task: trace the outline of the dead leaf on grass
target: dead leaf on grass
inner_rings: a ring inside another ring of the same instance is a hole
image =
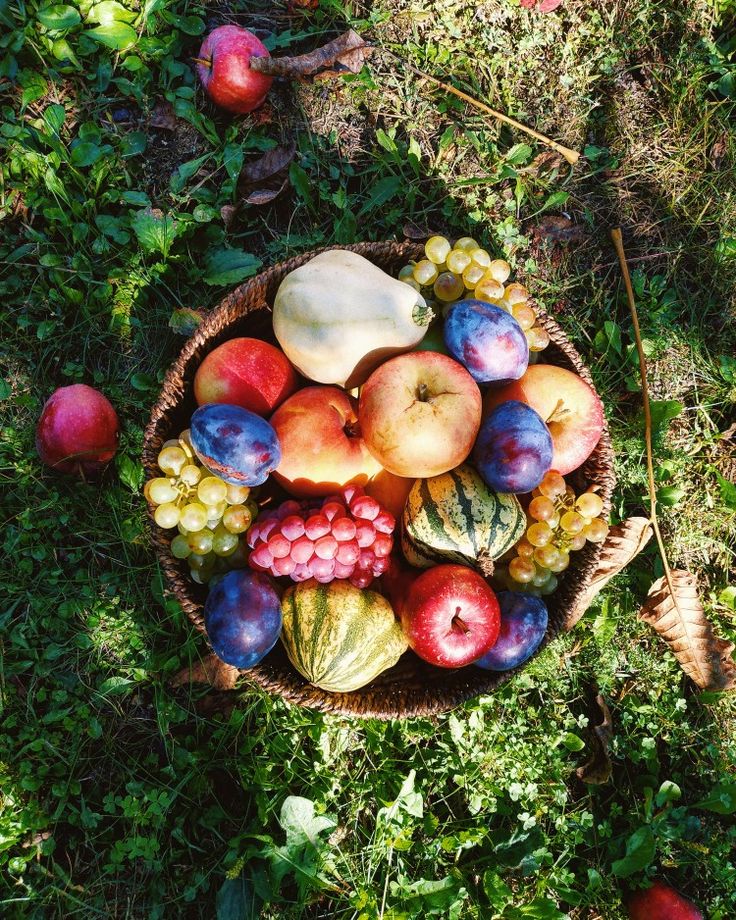
[[[549,215],[540,219],[531,229],[531,234],[538,239],[545,239],[553,242],[564,243],[576,241],[583,237],[585,232],[582,226],[574,223],[571,219],[561,215]]]
[[[561,155],[553,151],[543,151],[535,157],[531,164],[522,170],[525,174],[536,176],[546,174],[558,169],[561,167],[563,159]]]
[[[295,80],[301,80],[318,78],[322,79],[349,73],[359,73],[368,56],[374,51],[352,28],[325,45],[305,54],[292,57],[260,57],[251,59],[250,68],[272,76],[277,76]]]
[[[556,9],[562,4],[563,0],[521,0],[520,5],[523,8],[532,10],[535,12],[545,13],[550,12]]]
[[[268,151],[258,159],[244,165],[238,181],[238,193],[243,202],[252,205],[264,205],[275,199],[286,187],[288,183],[288,175],[284,175],[294,157],[296,145],[292,142],[287,145],[278,146]]]
[[[232,205],[223,205],[220,210],[221,217],[226,230],[229,229],[234,219],[237,212],[236,206]]]
[[[175,114],[171,103],[165,100],[158,100],[155,105],[150,120],[150,127],[171,131],[176,130],[179,120]]]
[[[171,678],[168,686],[177,687],[192,683],[207,683],[217,690],[230,690],[234,688],[238,678],[239,673],[238,669],[225,663],[214,654],[210,653],[206,657],[190,666],[184,668]]]
[[[403,224],[402,230],[403,236],[409,240],[414,241],[419,241],[423,242],[433,235],[433,233],[429,228],[420,226],[411,221],[408,221]]]
[[[698,582],[696,576],[684,570],[672,570],[671,575],[674,597],[665,577],[658,579],[649,590],[648,597],[639,615],[641,619],[649,623],[671,648],[682,668],[698,687],[705,690],[720,691],[736,689],[736,662],[732,659],[735,644],[715,637],[712,625],[706,616],[698,592]]]
[[[268,204],[281,194],[288,184],[288,177],[286,177],[278,188],[269,188],[255,189],[244,198],[245,203],[257,206]]]
[[[611,713],[602,696],[598,693],[596,700],[603,717],[602,723],[593,727],[593,751],[589,760],[575,771],[581,781],[591,784],[603,784],[609,781],[612,773],[612,763],[608,748],[613,735]]]
[[[727,134],[724,132],[713,144],[710,151],[709,158],[711,167],[715,170],[719,170],[726,155],[728,138]]]
[[[175,333],[187,336],[191,336],[203,320],[204,317],[203,312],[189,308],[181,308],[173,311],[169,321],[169,326]]]

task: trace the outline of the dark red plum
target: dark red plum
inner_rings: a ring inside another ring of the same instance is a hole
[[[501,626],[498,639],[489,652],[475,662],[477,666],[487,670],[502,671],[513,668],[528,660],[540,645],[546,632],[548,621],[548,611],[543,601],[536,596],[507,591],[496,593],[501,612]]]
[[[496,305],[473,299],[457,302],[448,312],[444,326],[444,340],[450,355],[463,364],[477,383],[504,384],[521,378],[527,369],[529,358],[529,349],[525,333],[512,315]]]
[[[552,436],[540,415],[521,401],[510,400],[496,407],[482,422],[473,452],[473,459],[481,476],[493,490],[503,493],[527,493],[537,487],[551,466],[553,451]]]
[[[234,570],[225,575],[210,591],[204,608],[205,628],[211,645],[216,655],[224,662],[241,669],[248,669],[258,664],[273,647],[278,639],[282,628],[282,619],[280,599],[271,581],[266,575],[242,570]]]
[[[229,404],[207,404],[196,410],[191,419],[191,443],[196,454],[208,470],[228,483],[252,487],[262,484],[281,461],[281,450],[277,435],[270,423],[249,410]]]

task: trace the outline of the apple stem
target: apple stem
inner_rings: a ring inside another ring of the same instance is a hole
[[[559,399],[554,409],[550,415],[546,420],[547,423],[552,422],[558,422],[563,420],[569,414],[569,410],[564,407],[564,403],[562,399]]]
[[[459,615],[461,611],[461,607],[457,607],[455,615],[453,618],[452,623],[452,627],[459,627],[463,632],[466,635],[470,634],[471,630],[465,622]]]
[[[493,559],[487,550],[481,550],[477,557],[477,562],[484,577],[489,579],[493,576],[495,569],[495,565]]]
[[[429,397],[427,384],[423,383],[420,383],[417,388],[417,399],[422,402],[427,402]]]
[[[212,67],[212,59],[204,59],[195,57],[191,59],[194,63],[207,67],[209,69],[213,68]]]

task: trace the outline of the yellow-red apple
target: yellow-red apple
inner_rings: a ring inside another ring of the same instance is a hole
[[[377,500],[381,506],[390,512],[397,520],[401,519],[406,501],[416,479],[397,476],[382,468],[365,486],[366,493]]]
[[[461,464],[469,455],[479,429],[481,412],[481,396],[478,386],[466,369],[447,355],[427,351],[404,354],[389,360],[374,371],[361,390],[359,413],[362,433],[369,450],[380,464],[390,472],[402,477],[423,478],[439,475]]]
[[[488,390],[483,402],[483,414],[484,418],[500,404],[510,400],[517,400],[528,405],[538,413],[546,424],[552,437],[553,449],[551,467],[563,476],[580,466],[590,455],[600,439],[604,424],[604,415],[601,400],[589,384],[576,374],[564,368],[546,364],[531,365],[521,378],[500,388]]]
[[[285,401],[270,419],[281,446],[281,462],[273,474],[287,491],[298,497],[326,496],[349,484],[364,485],[380,470],[380,465],[368,450],[358,424],[356,400],[338,387],[316,386],[299,390]]]

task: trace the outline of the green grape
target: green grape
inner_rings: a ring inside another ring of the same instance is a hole
[[[177,524],[178,533],[184,536],[188,536],[189,532],[181,523],[181,521]]]
[[[553,573],[560,573],[568,568],[570,561],[569,553],[564,550],[559,550],[557,558],[553,565],[548,566]]]
[[[211,552],[213,548],[213,531],[208,528],[204,528],[200,530],[190,533],[187,539],[192,552],[202,555],[205,555]]]
[[[536,352],[544,350],[549,344],[550,340],[549,333],[542,326],[535,326],[525,332],[530,351]]]
[[[530,582],[534,577],[536,573],[536,569],[534,563],[527,559],[516,557],[509,565],[509,573],[512,579],[516,582],[523,584]]]
[[[206,505],[206,508],[208,517],[208,521],[219,521],[229,506],[225,500],[214,505]]]
[[[581,533],[571,535],[569,542],[569,549],[572,551],[578,551],[584,547],[586,542],[586,537],[584,533],[580,532]]]
[[[569,534],[574,535],[581,532],[585,528],[585,523],[581,515],[574,511],[567,511],[561,516],[560,523],[562,530]]]
[[[180,480],[187,486],[191,488],[197,485],[200,480],[202,473],[201,468],[191,463],[183,467],[179,475]]]
[[[157,460],[158,465],[163,472],[169,476],[178,476],[182,468],[186,465],[187,457],[185,453],[178,444],[175,446],[164,447],[159,454]]]
[[[550,570],[557,561],[559,557],[559,550],[551,543],[544,546],[536,548],[534,554],[534,561],[541,567]]]
[[[517,283],[513,283],[506,286],[504,294],[504,298],[511,307],[517,303],[526,302],[529,298],[529,291],[522,285]]]
[[[608,525],[602,518],[596,517],[586,526],[582,532],[588,541],[596,543],[601,543],[606,539],[609,529]]]
[[[549,525],[545,522],[540,522],[530,526],[527,531],[526,536],[527,541],[532,545],[536,547],[544,546],[551,541],[553,534]]]
[[[414,278],[413,277],[414,268],[416,263],[412,262],[401,268],[398,274],[398,280],[405,281],[408,279]]]
[[[190,576],[195,583],[203,585],[207,585],[211,581],[212,575],[212,569],[209,568],[205,569],[200,569],[190,570]]]
[[[473,290],[484,275],[484,269],[472,262],[464,271],[462,275],[462,279],[465,286],[469,289]]]
[[[180,534],[173,538],[170,546],[172,554],[176,559],[183,559],[188,557],[192,551],[187,538]]]
[[[535,548],[523,537],[516,545],[514,548],[519,557],[527,559],[531,558],[534,554]]]
[[[226,502],[231,505],[239,505],[244,503],[248,498],[250,494],[250,489],[248,486],[244,486],[232,484],[228,484],[227,489]]]
[[[544,496],[539,496],[532,499],[528,510],[531,517],[538,521],[545,521],[549,522],[555,515],[555,506],[551,499]]]
[[[584,492],[576,499],[576,507],[580,514],[590,519],[597,518],[601,513],[603,509],[603,502],[599,495],[593,492]]]
[[[154,514],[154,519],[157,525],[164,529],[169,529],[175,527],[178,523],[180,519],[180,510],[174,503],[165,503],[158,506]]]
[[[239,538],[237,534],[232,533],[221,524],[215,529],[212,545],[212,549],[217,556],[224,557],[228,556],[235,552],[239,544]]]
[[[227,557],[227,563],[229,568],[243,569],[247,567],[248,561],[249,550],[245,541],[240,539],[233,553]]]
[[[484,301],[504,306],[503,301],[504,290],[503,285],[491,278],[485,273],[482,279],[476,284],[475,291],[475,297]]]
[[[425,245],[425,252],[428,259],[437,265],[439,265],[445,262],[451,250],[451,246],[448,240],[442,236],[434,236],[429,239]]]
[[[225,528],[232,534],[239,534],[245,532],[251,524],[252,516],[250,509],[244,505],[232,505],[227,508],[222,517],[222,522]]]
[[[161,449],[162,451],[166,448],[174,446],[175,447],[179,447],[179,440],[175,438],[166,441],[162,444]]]
[[[222,480],[215,476],[207,476],[199,482],[197,489],[197,497],[204,505],[215,505],[225,501],[227,493],[227,484]]]
[[[461,297],[464,292],[464,284],[462,279],[448,271],[440,274],[434,284],[433,288],[435,296],[441,301],[448,302],[455,300]]]
[[[409,278],[401,279],[403,283],[407,285],[416,291],[421,293],[421,286],[413,277]]]
[[[464,250],[453,249],[447,257],[447,269],[451,272],[458,275],[462,275],[463,271],[471,264],[471,258]]]
[[[539,493],[551,499],[555,499],[564,494],[566,490],[566,485],[563,477],[556,470],[551,470],[546,473],[539,486]]]
[[[555,574],[551,574],[547,580],[539,589],[542,596],[546,596],[552,594],[556,589],[558,585],[558,580]]]
[[[194,570],[198,570],[212,565],[212,561],[210,560],[209,556],[192,552],[188,558],[190,569]]]
[[[169,479],[165,478],[156,478],[152,480],[148,486],[148,495],[152,503],[159,505],[175,502],[179,499],[179,492],[171,483]]]
[[[205,506],[198,502],[193,502],[184,506],[181,512],[181,522],[187,530],[196,532],[204,528],[207,523],[207,512]]]
[[[454,243],[454,248],[470,253],[471,251],[479,248],[478,243],[473,239],[469,237],[462,237]]]
[[[191,434],[190,429],[187,429],[181,433],[178,440],[179,445],[186,455],[189,460],[195,457],[191,442]]]
[[[414,266],[413,275],[414,280],[421,286],[428,286],[433,284],[438,275],[438,270],[436,265],[431,260],[426,259],[420,261]]]
[[[512,306],[512,314],[524,332],[532,329],[536,322],[536,312],[527,303],[521,302]]]
[[[490,267],[492,261],[488,252],[480,247],[475,248],[470,250],[469,253],[471,260],[477,265],[485,270]]]
[[[499,259],[491,262],[488,268],[488,274],[499,283],[503,285],[509,279],[511,272],[511,267],[507,261]]]
[[[556,510],[554,514],[547,522],[548,524],[553,531],[559,527],[560,519],[560,513]]]
[[[548,581],[552,577],[552,574],[548,568],[541,566],[537,564],[534,576],[530,581],[533,586],[541,589]]]

